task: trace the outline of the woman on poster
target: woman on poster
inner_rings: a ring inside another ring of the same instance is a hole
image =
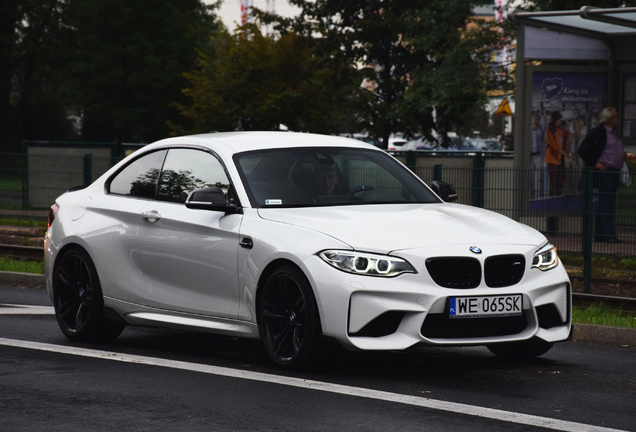
[[[578,150],[586,135],[582,133],[583,128],[583,124],[580,118],[576,117],[572,123],[573,133],[569,135],[565,145],[564,152],[566,157],[565,161],[566,177],[566,191],[569,193],[576,193],[580,191],[581,176],[584,163],[578,156]]]

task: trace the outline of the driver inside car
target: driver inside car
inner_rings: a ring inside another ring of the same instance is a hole
[[[309,157],[303,158],[297,161],[292,171],[291,182],[298,188],[301,195],[312,197],[333,195],[339,180],[336,162],[328,155],[322,153],[318,153]]]
[[[320,164],[319,167],[316,180],[317,184],[317,189],[318,195],[330,195],[333,193],[334,189],[338,183],[338,176],[335,164],[328,165],[324,164]]]

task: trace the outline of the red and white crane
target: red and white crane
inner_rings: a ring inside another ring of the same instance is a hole
[[[250,10],[253,6],[253,0],[239,0],[240,5],[241,17],[241,25],[245,25],[247,23],[251,21],[249,16]],[[265,10],[270,13],[275,13],[275,0],[266,0],[266,6]]]

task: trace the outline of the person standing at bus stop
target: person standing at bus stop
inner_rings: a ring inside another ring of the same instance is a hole
[[[619,173],[626,156],[623,145],[617,134],[617,128],[619,124],[619,116],[615,108],[609,107],[603,110],[601,114],[601,124],[589,131],[579,148],[579,155],[584,162],[586,167],[594,167],[594,185],[597,189],[599,194],[595,218],[595,227],[594,240],[598,242],[619,243],[614,226],[614,220],[616,212],[616,193],[619,185],[620,177]]]
[[[555,196],[561,194],[565,178],[565,173],[563,167],[563,150],[564,134],[561,125],[562,114],[558,111],[554,111],[551,115],[545,135],[545,142],[546,146],[545,161],[548,173],[550,190],[550,196]]]

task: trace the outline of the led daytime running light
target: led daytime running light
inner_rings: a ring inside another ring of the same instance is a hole
[[[534,256],[532,263],[532,268],[537,268],[542,271],[546,271],[552,269],[558,265],[558,257],[556,247],[550,245],[550,247],[539,252]]]
[[[319,256],[326,262],[340,270],[350,273],[363,275],[393,277],[403,273],[416,273],[411,265],[403,259],[395,257],[347,251],[337,251],[331,250],[319,253]]]

